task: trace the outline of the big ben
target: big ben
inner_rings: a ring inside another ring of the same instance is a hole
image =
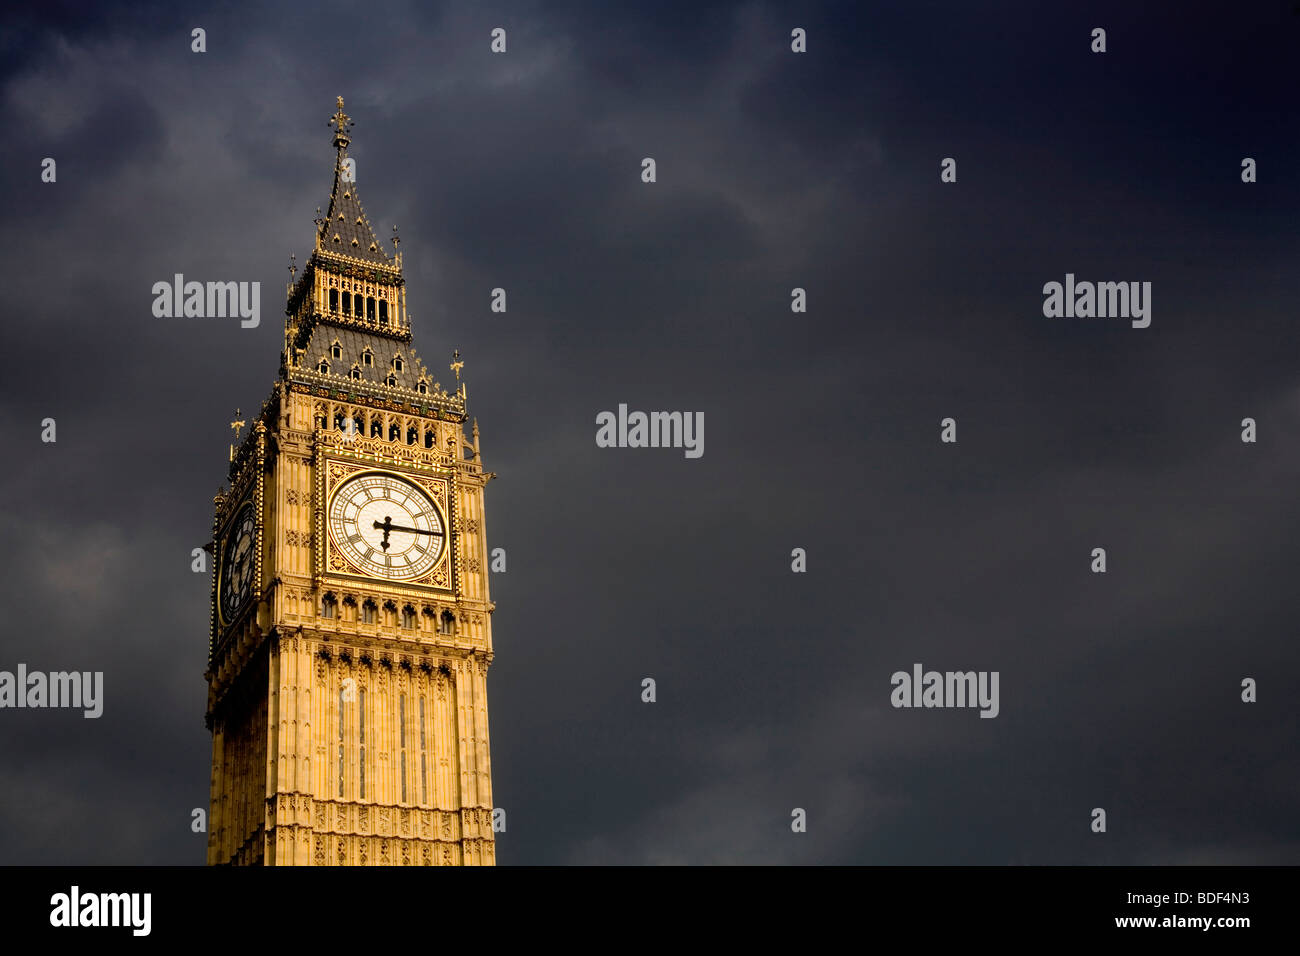
[[[493,657],[483,488],[494,475],[483,470],[476,421],[467,439],[467,395],[458,352],[451,355],[448,391],[415,352],[407,313],[401,253],[381,246],[357,196],[356,164],[348,155],[351,122],[339,97],[333,121],[334,173],[328,213],[318,218],[313,250],[289,284],[282,364],[271,394],[231,452],[228,487],[215,497],[207,720],[213,738],[208,864],[295,865],[442,865],[495,863],[485,674]]]

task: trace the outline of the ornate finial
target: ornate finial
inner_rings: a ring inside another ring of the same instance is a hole
[[[247,423],[240,418],[241,410],[237,408],[235,418],[230,424],[233,433],[233,438],[238,441],[239,430]],[[232,443],[230,447],[230,461],[233,461],[235,449],[235,444]]]
[[[322,227],[325,221],[321,214],[321,210],[318,205],[316,208],[316,217],[313,221],[318,227],[318,228]]]
[[[458,383],[460,379],[460,371],[464,366],[464,362],[460,360],[460,354],[458,349],[455,349],[453,356],[453,361],[449,367],[455,374]]]
[[[395,248],[400,244],[400,238],[398,234],[398,228],[395,224],[392,227],[393,234],[392,238],[392,242]]]
[[[343,149],[350,143],[350,138],[347,134],[347,129],[354,125],[352,119],[343,111],[343,96],[337,96],[337,113],[329,120],[329,124],[336,127],[335,135],[333,141],[336,148]]]
[[[291,277],[291,282],[296,273],[296,255],[291,252],[291,262],[288,267]]]

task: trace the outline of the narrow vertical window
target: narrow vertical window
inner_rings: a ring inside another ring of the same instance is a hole
[[[405,734],[405,693],[399,695],[399,738],[400,760],[401,794],[401,803],[407,803],[406,747]]]
[[[358,692],[358,713],[359,721],[358,725],[359,755],[359,799],[365,799],[365,690],[361,688]]]
[[[339,729],[338,756],[338,795],[341,799],[344,795],[345,766],[344,761],[344,733],[345,709],[344,688],[340,686],[338,699]]]
[[[425,704],[424,698],[420,697],[419,704],[420,743],[421,803],[428,805],[426,766]]]

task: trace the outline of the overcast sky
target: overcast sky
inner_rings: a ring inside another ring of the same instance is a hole
[[[508,573],[493,575],[495,661],[488,677],[494,801],[508,812],[499,863],[1300,863],[1296,621],[1300,614],[1300,355],[1296,65],[1300,20],[1291,3],[1183,4],[1163,15],[1115,4],[891,4],[580,4],[100,5],[72,16],[48,4],[9,14],[1,49],[0,230],[5,255],[0,546],[0,669],[104,671],[105,713],[0,710],[0,863],[203,863],[206,836],[190,832],[190,810],[207,806],[211,739],[204,726],[209,577],[190,572],[190,550],[207,540],[235,408],[257,409],[277,375],[288,255],[310,253],[316,206],[327,207],[334,155],[326,120],[345,96],[362,202],[381,237],[400,226],[416,349],[436,375],[459,347],[488,470],[488,546],[507,549]],[[925,668],[1000,672],[1000,713],[890,707],[891,673]],[[150,287],[173,277],[261,282],[262,321],[155,318]],[[595,416],[618,408],[703,412],[705,451],[597,448]],[[1151,322],[1043,316],[1043,283],[1078,280],[1151,282]],[[508,289],[508,313],[489,311],[492,288]],[[944,417],[957,420],[957,444],[939,442]],[[957,183],[940,182],[942,158],[957,159]],[[1241,702],[1243,678],[1258,679],[1258,703]],[[57,159],[57,183],[41,183],[42,158]],[[1107,833],[1089,831],[1094,807],[1107,809]],[[1107,52],[1090,52],[1092,28],[1107,29]],[[1257,160],[1258,183],[1241,182],[1242,158]],[[807,289],[808,312],[791,312],[792,288]],[[1258,442],[1241,442],[1242,418],[1257,419]],[[488,49],[496,26],[507,30],[508,53]],[[641,702],[642,678],[657,680],[658,702]],[[207,53],[191,53],[192,28],[206,29]],[[657,183],[641,182],[642,158],[657,160]],[[807,810],[807,833],[791,833],[792,809]],[[807,549],[807,573],[791,573],[794,547]],[[41,442],[43,418],[57,419],[57,443]],[[793,28],[807,30],[807,53],[790,51]],[[1107,573],[1090,572],[1095,547],[1107,549]]]

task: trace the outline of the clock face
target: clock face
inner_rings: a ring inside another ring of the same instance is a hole
[[[220,577],[220,604],[223,621],[229,622],[250,594],[254,570],[255,524],[251,504],[246,504],[239,513],[226,539]]]
[[[410,481],[391,474],[368,473],[351,478],[339,487],[330,504],[328,519],[331,538],[347,560],[364,574],[391,579],[413,579],[427,574],[441,559],[446,539],[444,521],[437,507],[427,493]]]

